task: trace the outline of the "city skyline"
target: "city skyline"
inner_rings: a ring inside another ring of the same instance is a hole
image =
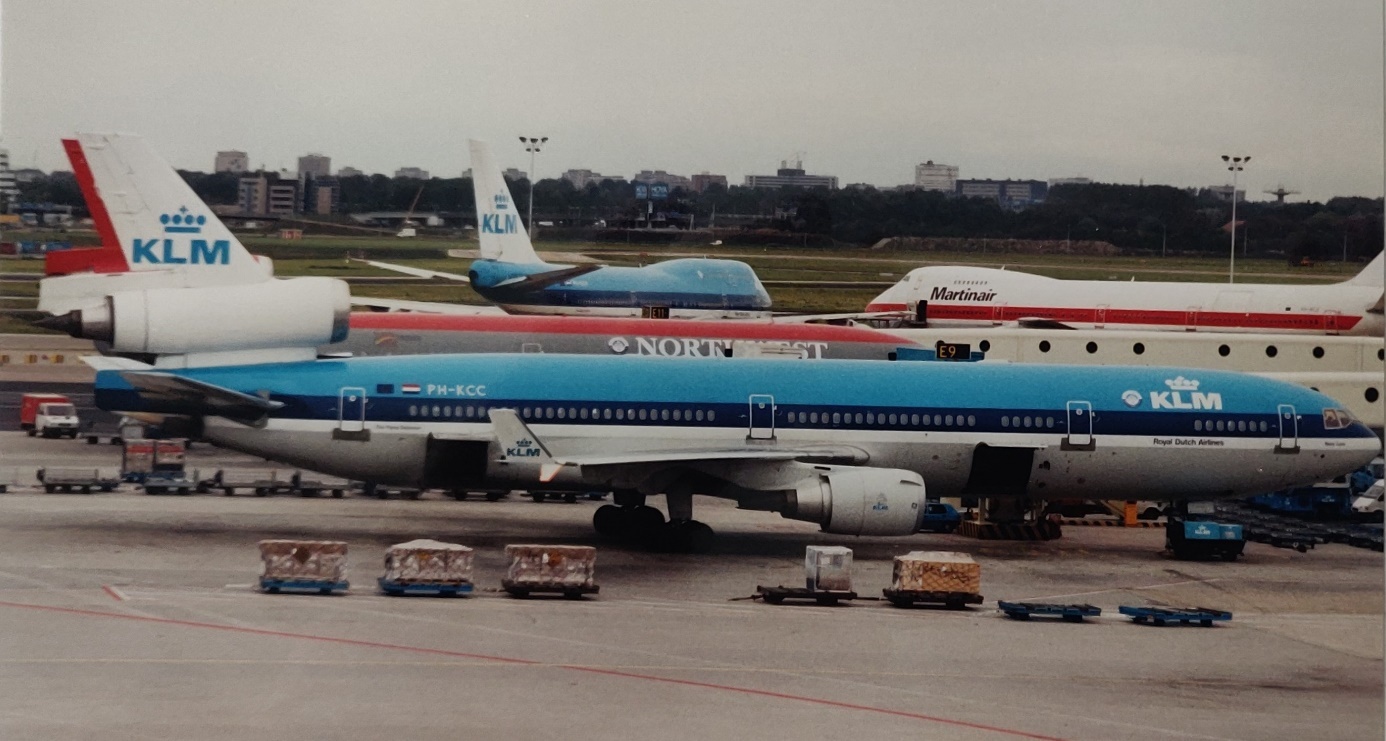
[[[552,180],[571,168],[628,174],[656,168],[685,176],[711,170],[737,183],[803,151],[806,169],[884,188],[914,182],[914,166],[928,160],[960,166],[962,178],[1050,179],[1080,174],[1095,181],[1200,187],[1227,182],[1220,154],[1252,155],[1240,183],[1254,199],[1282,184],[1305,200],[1382,195],[1382,38],[1380,4],[1347,0],[1312,5],[1288,1],[1187,2],[885,3],[869,10],[824,3],[701,4],[688,9],[606,1],[579,9],[535,3],[413,4],[406,13],[384,13],[366,2],[186,4],[141,0],[115,5],[11,0],[3,6],[3,73],[0,77],[0,146],[9,148],[12,168],[68,169],[57,140],[79,130],[140,132],[178,168],[208,171],[212,152],[229,147],[248,151],[252,168],[292,168],[298,156],[319,150],[366,172],[390,173],[411,163],[441,174],[466,170],[466,138],[489,140],[503,165],[529,169],[518,135],[551,137],[536,161],[536,178]]]

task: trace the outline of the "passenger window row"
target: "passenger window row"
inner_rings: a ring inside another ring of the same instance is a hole
[[[923,426],[948,427],[976,427],[976,415],[950,414],[913,414],[862,412],[853,413],[831,412],[826,411],[796,412],[791,411],[786,414],[787,424],[816,425],[861,424],[895,427],[919,427]]]
[[[1263,420],[1258,421],[1213,419],[1195,419],[1194,424],[1195,431],[1214,432],[1268,432],[1269,424]]]

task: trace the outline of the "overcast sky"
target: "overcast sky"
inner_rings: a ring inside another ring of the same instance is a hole
[[[1243,153],[1254,158],[1240,181],[1255,199],[1279,183],[1317,201],[1336,195],[1383,194],[1383,0],[1149,0],[825,2],[748,0],[721,2],[397,2],[242,0],[231,2],[3,0],[0,137],[16,168],[69,169],[58,139],[77,130],[142,133],[178,168],[210,170],[217,149],[245,149],[253,166],[294,168],[297,155],[321,151],[341,166],[388,173],[408,164],[451,178],[467,168],[466,138],[490,140],[503,166],[530,167],[517,135],[551,136],[536,169],[541,178],[579,167],[628,177],[639,169],[722,173],[738,184],[746,173],[773,173],[781,160],[802,151],[807,171],[882,186],[913,182],[913,165],[927,160],[959,166],[961,178],[1087,177],[1107,182],[1201,185],[1230,182],[1218,155]]]

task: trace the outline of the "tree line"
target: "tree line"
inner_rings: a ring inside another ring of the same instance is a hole
[[[936,192],[854,186],[839,190],[787,188],[779,189],[713,186],[698,194],[678,187],[653,208],[673,226],[743,226],[812,235],[847,245],[868,245],[889,237],[960,237],[990,239],[1105,241],[1127,252],[1147,254],[1224,254],[1229,248],[1230,204],[1212,194],[1159,185],[1067,184],[1050,188],[1046,202],[1012,210],[991,199],[958,197]],[[1343,196],[1321,203],[1242,202],[1238,204],[1238,251],[1253,256],[1282,256],[1289,260],[1342,258],[1367,259],[1383,249],[1383,200]],[[417,211],[461,214],[470,221],[474,212],[472,182],[469,178],[434,178],[426,181],[375,174],[338,178],[340,212],[405,211],[418,196]],[[610,227],[643,225],[648,203],[636,200],[632,184],[606,181],[577,188],[564,179],[545,179],[534,183],[534,219],[576,225],[604,223]],[[20,201],[68,204],[84,212],[84,205],[72,173],[59,171],[20,185]],[[235,204],[240,175],[179,171],[195,192],[208,204]],[[523,179],[509,183],[520,213],[528,213],[529,182]]]

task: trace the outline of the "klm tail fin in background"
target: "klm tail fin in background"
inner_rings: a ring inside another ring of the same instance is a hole
[[[469,140],[480,247],[480,255],[484,259],[523,264],[544,264],[535,251],[529,238],[524,224],[499,167],[495,163],[488,145],[483,141]]]

